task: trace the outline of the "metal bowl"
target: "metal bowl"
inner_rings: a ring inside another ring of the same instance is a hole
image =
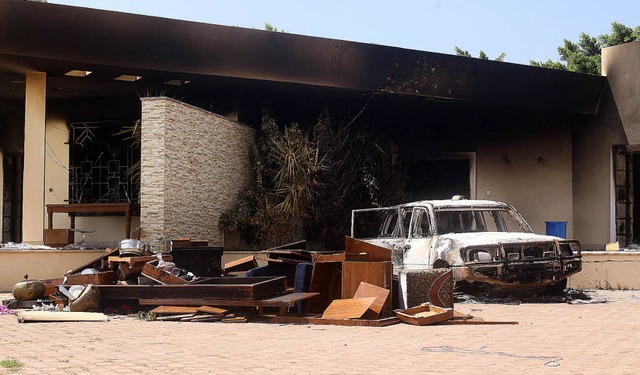
[[[138,255],[136,256],[142,255],[145,249],[145,245],[142,241],[135,239],[125,239],[120,242],[120,248],[119,252],[120,256],[129,255]]]

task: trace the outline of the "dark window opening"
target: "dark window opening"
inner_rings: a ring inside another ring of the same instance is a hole
[[[469,159],[443,159],[441,160],[421,160],[413,162],[408,169],[408,180],[407,189],[412,200],[445,199],[449,199],[456,195],[462,195],[470,199],[470,181],[471,163]]]
[[[139,176],[140,157],[139,128],[137,134],[132,132],[135,122],[115,121],[101,121],[99,122],[76,122],[70,124],[70,194],[69,203],[139,203],[139,193],[140,189]]]

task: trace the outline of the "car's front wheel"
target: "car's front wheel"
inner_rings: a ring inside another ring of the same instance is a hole
[[[551,295],[559,295],[563,293],[567,286],[567,279],[563,279],[555,284],[547,287],[546,291],[546,294]]]

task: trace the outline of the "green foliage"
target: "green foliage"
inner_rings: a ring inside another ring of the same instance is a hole
[[[469,51],[467,50],[463,50],[457,46],[455,46],[454,49],[456,53],[456,55],[460,56],[469,57],[473,57]],[[491,60],[485,52],[481,50],[478,57],[480,59],[487,60]],[[506,55],[506,53],[502,52],[498,57],[493,60],[495,61],[504,62]]]
[[[383,139],[376,139],[362,130],[354,130],[347,125],[336,127],[332,126],[330,114],[326,111],[319,116],[316,124],[307,133],[294,123],[281,128],[270,115],[263,116],[261,131],[253,153],[256,183],[239,196],[235,206],[223,213],[219,223],[222,229],[241,232],[245,241],[256,247],[268,247],[304,239],[322,244],[330,248],[341,248],[345,236],[349,233],[350,213],[353,208],[366,207],[396,203],[404,199],[402,174],[391,167],[391,155],[388,144]]]
[[[592,74],[601,74],[601,49],[603,48],[634,41],[640,40],[640,26],[633,29],[618,22],[612,22],[611,34],[603,34],[596,37],[593,37],[583,32],[579,35],[578,42],[574,42],[564,38],[563,45],[558,47],[558,53],[562,62],[549,60],[545,62],[540,61],[530,60],[530,64],[534,66]]]
[[[553,61],[549,58],[546,62],[531,60],[530,61],[530,65],[535,66],[552,69],[563,70],[567,70],[567,66],[562,63],[557,61]]]
[[[281,32],[286,33],[286,31],[284,30],[279,30],[277,29],[279,28],[275,27],[269,23],[265,22],[264,25],[264,30],[266,31],[277,32]]]
[[[4,368],[10,371],[16,371],[20,369],[25,365],[18,360],[13,358],[11,358],[9,359],[0,360],[0,367]]]

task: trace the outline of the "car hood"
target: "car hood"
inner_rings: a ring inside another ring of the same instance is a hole
[[[505,232],[477,232],[473,233],[452,233],[440,235],[438,236],[440,240],[444,240],[448,239],[454,241],[461,247],[471,246],[494,245],[500,243],[520,243],[537,242],[562,240],[562,238],[552,236],[542,235],[531,233]]]

